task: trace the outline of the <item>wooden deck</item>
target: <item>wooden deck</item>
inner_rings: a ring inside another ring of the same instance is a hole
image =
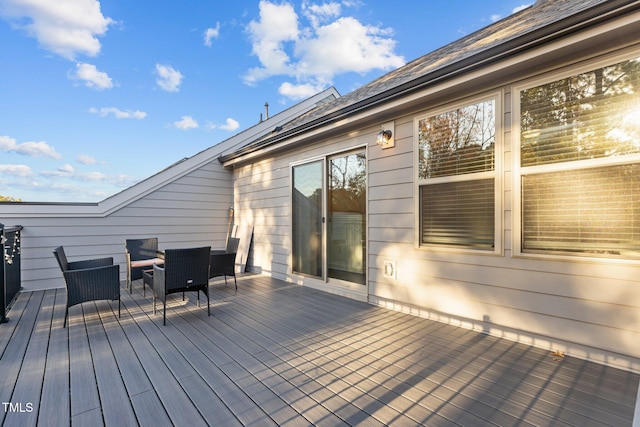
[[[244,276],[238,280],[239,291],[216,281],[212,286],[212,317],[194,303],[195,295],[172,299],[164,328],[161,314],[153,316],[150,294],[144,299],[138,282],[132,295],[122,291],[122,317],[117,319],[117,304],[103,301],[70,308],[70,326],[63,330],[65,291],[53,290],[21,294],[9,314],[10,322],[0,325],[0,420],[4,426],[61,425],[97,426],[167,425],[190,426],[347,425],[510,426],[519,425],[631,426],[639,379],[638,375],[567,357],[558,360],[546,351],[259,276]]]

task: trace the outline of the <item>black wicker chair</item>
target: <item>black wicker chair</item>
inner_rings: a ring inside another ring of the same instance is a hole
[[[127,267],[127,285],[131,294],[132,290],[132,281],[143,278],[143,271],[151,269],[154,264],[162,265],[163,261],[161,252],[158,251],[158,238],[145,238],[143,239],[125,239],[125,251]],[[146,284],[143,280],[143,297],[145,294]]]
[[[120,317],[120,290],[119,265],[113,265],[113,257],[70,262],[67,259],[66,255],[62,246],[58,246],[53,252],[63,274],[65,280],[67,293],[67,302],[63,327],[66,327],[68,315],[69,307],[88,301],[101,300],[118,300],[118,317]]]
[[[210,315],[210,306],[208,284],[209,265],[211,248],[207,247],[190,248],[182,249],[165,249],[164,268],[157,265],[153,265],[153,291],[154,293],[153,304],[154,315],[156,311],[156,301],[159,297],[163,304],[163,324],[166,324],[166,296],[172,293],[196,291],[198,296],[198,305],[200,302],[200,291],[204,292],[207,297],[207,307],[209,317]]]
[[[226,249],[224,250],[215,250],[211,251],[210,260],[210,267],[209,278],[212,278],[220,276],[224,276],[225,281],[225,285],[227,285],[227,276],[233,276],[236,290],[237,290],[237,283],[235,271],[235,263],[236,255],[239,244],[239,238],[229,238]]]

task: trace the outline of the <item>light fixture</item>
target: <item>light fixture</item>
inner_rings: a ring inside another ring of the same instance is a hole
[[[377,133],[376,138],[376,144],[380,146],[384,149],[394,147],[395,145],[393,137],[393,132],[389,129],[393,128],[394,123],[391,122],[383,125],[381,130]]]
[[[379,145],[384,145],[386,144],[390,141],[392,136],[392,132],[389,130],[382,130],[377,134],[376,143]]]

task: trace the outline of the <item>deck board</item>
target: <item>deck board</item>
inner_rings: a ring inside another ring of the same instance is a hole
[[[34,408],[33,396],[40,396],[44,378],[46,355],[49,339],[49,334],[53,309],[53,301],[55,297],[55,292],[46,292],[41,303],[41,308],[38,312],[31,337],[25,353],[12,396],[12,400],[23,406],[18,412],[8,412],[4,421],[4,426],[35,426],[37,421],[37,412]]]
[[[108,340],[106,331],[100,317],[99,312],[109,308],[106,302],[101,302],[96,305],[88,303],[85,308],[84,317],[93,320],[87,324],[87,331],[100,402],[105,426],[122,426],[135,425],[137,420],[123,381],[112,347]]]
[[[49,426],[68,426],[70,417],[70,394],[68,340],[67,329],[62,327],[64,319],[66,296],[61,292],[57,292],[55,298],[53,316],[49,331],[50,335],[45,367],[45,371],[40,402],[32,402],[38,404],[37,410],[38,418],[48,420]]]
[[[26,406],[27,403],[34,403],[37,397],[35,395],[26,402],[12,400],[16,384],[22,367],[22,363],[35,326],[36,320],[44,294],[44,292],[33,295],[25,295],[26,300],[24,304],[14,306],[17,310],[12,309],[11,314],[16,314],[15,318],[19,319],[18,324],[9,328],[12,334],[10,339],[7,343],[0,359],[0,399],[3,405],[7,403]],[[10,412],[3,410],[0,413],[0,424],[4,423],[5,419]],[[23,307],[22,313],[17,311]],[[30,419],[30,414],[26,414]]]
[[[69,348],[69,358],[71,415],[72,419],[78,415],[80,420],[85,418],[81,415],[87,412],[94,412],[96,408],[101,415],[100,406],[100,402],[89,342],[89,338],[88,331],[85,324],[85,320],[91,320],[83,316],[84,311],[89,308],[91,304],[72,306],[69,310],[69,317],[67,321]],[[96,415],[88,414],[90,419],[95,419]]]
[[[68,328],[63,329],[65,294],[63,289],[20,294],[11,311],[9,323],[0,325],[0,400],[15,404],[33,402],[33,412],[0,411],[2,426],[52,425],[226,425],[343,426],[356,425],[502,426],[521,425],[592,426],[601,425],[631,426],[640,375],[568,357],[555,360],[549,352],[433,321],[404,314],[258,275],[239,276],[238,290],[219,279],[211,283],[211,317],[207,316],[205,299],[199,308],[194,294],[171,296],[168,300],[166,327],[162,325],[162,314],[153,315],[150,292],[143,298],[140,283],[134,283],[134,293],[122,292],[122,316],[117,318],[117,302],[97,301],[70,308]]]

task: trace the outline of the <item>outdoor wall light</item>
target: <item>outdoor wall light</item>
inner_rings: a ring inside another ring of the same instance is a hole
[[[389,129],[393,127],[394,123],[391,122],[383,125],[381,130],[377,133],[376,138],[376,144],[380,146],[384,149],[394,147],[395,143],[393,137],[393,132]]]
[[[384,145],[388,143],[391,140],[392,136],[392,131],[388,130],[382,130],[377,134],[376,143],[379,145]]]

